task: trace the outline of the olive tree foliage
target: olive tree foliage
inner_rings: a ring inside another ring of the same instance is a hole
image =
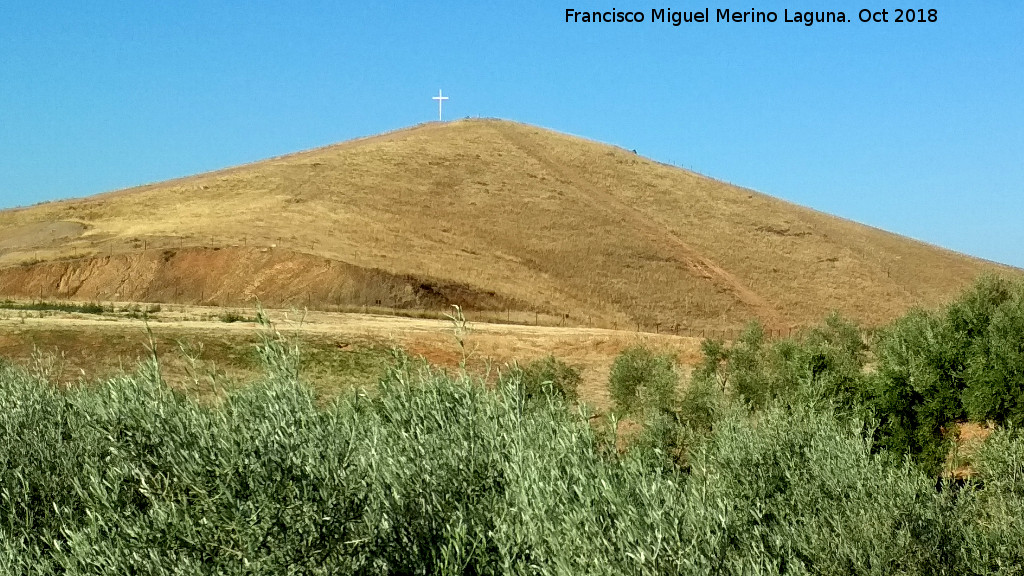
[[[1024,283],[988,275],[981,278],[967,291],[944,309],[935,311],[913,310],[880,331],[873,344],[878,367],[872,379],[873,409],[879,421],[879,444],[895,453],[911,455],[934,472],[944,458],[957,423],[968,419],[999,424],[1019,424],[1024,420]]]
[[[975,460],[984,489],[967,484],[957,497],[934,489],[934,479],[908,460],[888,458],[877,450],[871,427],[826,391],[842,389],[861,359],[860,337],[840,322],[793,342],[767,343],[754,332],[735,345],[708,344],[708,357],[687,386],[676,389],[677,373],[670,356],[636,348],[625,351],[616,372],[627,407],[652,431],[626,447],[548,383],[575,381],[560,363],[542,359],[535,369],[541,395],[530,397],[532,368],[507,373],[496,389],[463,370],[453,376],[397,353],[376,387],[345,392],[326,403],[304,382],[291,344],[272,331],[260,350],[267,376],[207,404],[167,387],[155,354],[134,374],[59,388],[27,370],[0,362],[0,574],[202,574],[215,575],[442,574],[1014,574],[1024,562],[1020,519],[1024,513],[1024,443],[1011,427],[999,428]],[[948,336],[925,331],[920,342],[901,332],[890,341],[917,350]],[[666,458],[668,446],[679,450],[682,458]],[[934,317],[908,319],[933,327]]]
[[[723,342],[709,340],[702,343],[703,360],[694,373],[694,383],[716,386],[724,393],[741,400],[753,410],[760,409],[777,399],[798,393],[827,398],[832,404],[845,409],[860,406],[865,400],[863,373],[867,349],[860,327],[836,314],[831,314],[823,323],[797,338],[769,342],[761,325],[753,322],[730,347]]]
[[[674,357],[668,354],[658,353],[639,345],[625,349],[614,361],[609,375],[609,390],[616,409],[621,415],[634,414],[640,415],[672,411],[674,407],[679,376],[676,370]]]
[[[512,364],[502,377],[502,382],[514,382],[523,388],[524,398],[528,401],[535,401],[543,399],[551,399],[564,402],[576,402],[578,398],[578,388],[582,379],[578,368],[574,367],[559,359],[550,355],[522,365],[516,363]]]
[[[972,420],[987,421],[1024,427],[1024,282],[1020,282],[987,315],[988,322],[982,331],[973,339],[971,353],[966,374],[966,387],[963,398],[965,406]]]
[[[879,421],[879,444],[899,456],[911,455],[920,461],[925,468],[936,471],[949,449],[948,442],[952,424],[965,416],[960,396],[964,386],[963,372],[967,358],[955,334],[941,314],[916,309],[879,333],[876,344],[877,370],[874,376],[874,409]]]

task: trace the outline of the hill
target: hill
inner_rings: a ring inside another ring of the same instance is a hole
[[[638,156],[634,152],[531,126],[494,119],[430,124],[181,179],[98,195],[0,212],[0,297],[198,303],[237,306],[260,300],[268,305],[336,309],[361,306],[435,311],[451,303],[513,319],[546,320],[575,325],[712,328],[736,327],[754,316],[777,328],[816,322],[833,308],[868,325],[885,322],[914,305],[936,306],[982,273],[1018,271],[815,211]]]

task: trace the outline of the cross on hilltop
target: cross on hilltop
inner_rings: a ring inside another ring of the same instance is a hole
[[[439,92],[438,96],[431,98],[438,101],[439,111],[439,122],[442,121],[442,109],[443,101],[449,99],[449,97],[442,96],[442,92],[439,88]]]

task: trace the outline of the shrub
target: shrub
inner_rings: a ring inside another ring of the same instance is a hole
[[[867,346],[857,325],[833,313],[820,325],[813,328],[799,342],[779,341],[773,348],[771,362],[776,366],[773,370],[775,378],[783,380],[774,387],[779,390],[791,390],[802,387],[810,394],[847,413],[855,412],[863,416],[865,406],[870,399],[863,372],[866,359]]]
[[[688,459],[692,471],[683,488],[685,513],[681,521],[682,540],[693,542],[691,550],[680,559],[683,563],[679,573],[728,574],[757,573],[872,574],[936,574],[947,569],[942,560],[961,544],[947,535],[954,518],[930,479],[915,469],[873,456],[862,424],[810,406],[770,403],[753,419],[744,411],[727,411],[708,440],[697,447]]]
[[[512,367],[510,376],[516,376],[523,389],[524,396],[527,401],[549,398],[564,402],[575,402],[578,398],[578,388],[581,381],[579,370],[550,355],[521,367],[517,364]]]
[[[249,317],[232,310],[223,312],[219,315],[219,319],[224,323],[247,322],[257,322],[257,319]]]
[[[238,568],[248,562],[256,573],[316,573],[323,565],[346,566],[362,504],[358,476],[351,474],[348,423],[316,409],[308,392],[300,387],[280,382],[254,386],[229,397],[222,406],[204,407],[168,389],[151,363],[137,373],[61,392],[19,373],[0,373],[0,408],[0,487],[0,563],[3,567],[3,546],[15,552],[6,573],[94,573],[102,566],[104,573],[240,573]]]
[[[762,407],[779,393],[778,385],[784,381],[771,377],[765,357],[767,353],[763,328],[758,322],[750,323],[740,337],[728,351],[727,360],[728,379],[731,386],[731,391],[754,408]]]
[[[1024,563],[1024,525],[1021,521],[1024,516],[1024,436],[1017,428],[1001,428],[995,430],[975,456],[976,477],[973,482],[982,489],[967,489],[957,502],[963,527],[963,541],[958,550],[962,574],[1003,574],[1019,572]]]
[[[719,419],[724,400],[722,392],[715,384],[714,380],[694,377],[682,391],[678,403],[677,416],[679,423],[692,433],[701,434],[711,433],[715,422]]]
[[[873,409],[879,421],[879,445],[897,454],[914,456],[926,470],[936,473],[948,452],[952,424],[965,416],[960,396],[964,386],[963,375],[966,355],[960,340],[940,314],[916,310],[881,331],[876,341],[877,370],[873,378]]]
[[[716,385],[721,391],[741,400],[752,409],[759,409],[779,398],[789,396],[802,389],[806,398],[819,398],[845,410],[858,409],[868,400],[862,376],[866,348],[857,326],[834,314],[799,341],[783,340],[770,344],[765,341],[764,332],[759,324],[753,322],[730,348],[720,342],[707,340],[702,343],[703,361],[694,373],[693,381]]]
[[[1024,562],[1024,438],[1015,427],[998,428],[974,458],[979,482],[937,493],[931,474],[943,452],[944,430],[972,404],[963,386],[986,386],[997,399],[1013,377],[1019,294],[985,305],[1002,292],[982,290],[942,313],[913,312],[881,332],[875,341],[879,370],[866,381],[860,374],[866,354],[857,328],[835,316],[800,340],[767,344],[754,326],[732,348],[706,341],[704,363],[677,398],[673,357],[636,346],[616,357],[609,380],[618,411],[643,417],[642,440],[626,451],[559,400],[574,391],[580,375],[551,356],[512,371],[493,391],[464,370],[453,376],[397,355],[375,390],[346,392],[327,404],[302,382],[298,346],[275,331],[262,311],[264,380],[205,405],[166,387],[155,354],[135,372],[98,383],[58,388],[43,379],[48,370],[27,371],[0,360],[0,574],[434,574],[735,574],[768,573],[863,574],[1014,574]],[[880,453],[857,410],[858,385],[871,383],[881,446],[916,457],[928,469]],[[1003,375],[982,380],[984,368]]]
[[[725,391],[728,384],[728,350],[721,340],[706,339],[701,342],[702,361],[693,374],[693,378],[715,384],[720,390]]]
[[[881,445],[900,454],[910,454],[929,470],[935,471],[945,457],[949,433],[956,423],[967,418],[1013,424],[1024,421],[1024,312],[1024,282],[1011,283],[1007,280],[990,276],[980,278],[975,285],[944,310],[936,312],[912,311],[880,332],[874,345],[879,368],[873,378],[873,408],[880,422],[879,435]]]
[[[1024,283],[1021,283],[1013,293],[988,314],[988,324],[976,332],[966,377],[967,382],[963,400],[971,419],[979,421],[990,421],[1019,427],[1024,425]]]
[[[18,303],[8,300],[0,302],[0,309],[26,310],[41,311],[59,311],[72,313],[93,314],[101,315],[109,311],[98,303],[93,303],[79,304],[41,301],[29,303]]]
[[[653,411],[670,411],[674,409],[675,395],[678,378],[673,357],[667,354],[657,354],[642,346],[633,346],[625,350],[616,357],[611,368],[609,380],[610,395],[618,412],[622,414],[642,414]]]
[[[963,339],[965,348],[971,342],[985,335],[993,315],[999,307],[1012,298],[1014,291],[1014,284],[1006,278],[990,275],[986,275],[981,277],[959,297],[946,308],[946,316],[951,330]]]
[[[916,468],[875,456],[861,423],[799,402],[770,402],[757,415],[722,404],[707,440],[692,448],[684,470],[641,449],[619,453],[598,436],[585,417],[552,402],[523,410],[523,388],[508,381],[496,392],[463,373],[454,378],[398,357],[375,391],[349,393],[324,406],[278,359],[263,382],[229,393],[222,403],[200,404],[167,388],[153,359],[135,373],[90,386],[57,389],[13,367],[0,367],[0,569],[9,574],[143,573],[148,574],[621,574],[745,574],[749,573],[910,574],[1012,572],[1021,562],[1022,445],[1016,436],[995,434],[979,462],[986,491],[965,491],[958,503],[933,489],[933,480]]]

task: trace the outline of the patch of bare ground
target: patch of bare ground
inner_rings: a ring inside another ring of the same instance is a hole
[[[969,478],[975,474],[973,463],[974,458],[981,446],[991,434],[994,428],[989,425],[971,422],[962,422],[957,425],[952,449],[947,459],[943,475],[949,477],[957,479]]]
[[[457,302],[468,310],[524,310],[527,304],[472,286],[430,277],[398,276],[376,268],[363,268],[342,262],[280,248],[211,247],[207,248],[185,247],[148,250],[27,263],[0,271],[0,294],[17,299],[55,299],[82,301],[119,301],[203,304],[225,306],[253,306],[258,302],[271,306],[362,307],[403,310],[442,310]]]

